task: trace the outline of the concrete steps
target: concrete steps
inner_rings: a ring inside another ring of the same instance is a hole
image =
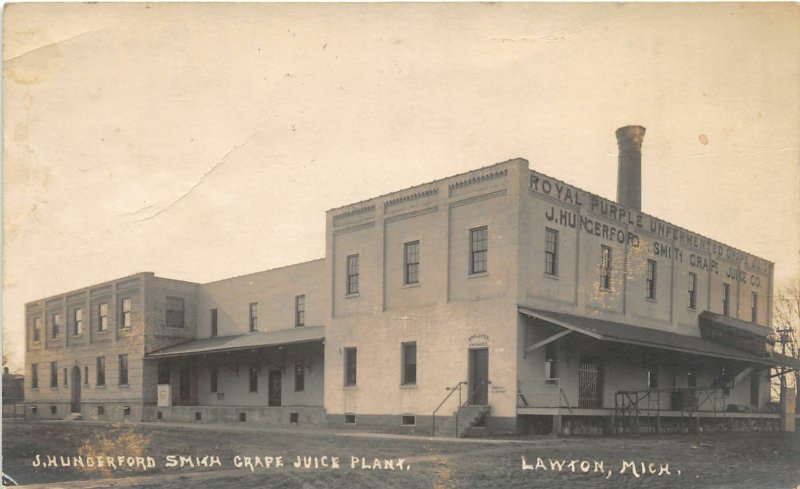
[[[473,436],[486,431],[482,427],[490,412],[490,407],[485,405],[464,405],[448,419],[436,433],[437,436],[461,437],[465,435]]]
[[[62,419],[69,421],[78,421],[82,420],[82,414],[80,413],[69,413]]]

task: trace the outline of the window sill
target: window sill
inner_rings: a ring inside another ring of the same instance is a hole
[[[123,332],[129,333],[131,331],[131,327],[129,326],[125,327],[122,327],[118,328],[118,331]]]
[[[559,276],[557,275],[549,274],[545,273],[544,272],[543,277],[552,280],[559,280]]]
[[[648,302],[653,303],[657,303],[657,300],[652,298],[645,298],[645,301]]]
[[[687,311],[693,312],[697,312],[697,308],[687,307]]]
[[[360,293],[354,293],[352,294],[347,294],[345,297],[345,299],[348,299],[360,297]]]
[[[32,392],[33,391],[37,391],[38,393],[39,388],[37,387],[31,387]]]
[[[165,329],[175,330],[179,330],[183,331],[187,330],[186,326],[176,326],[164,325]]]
[[[303,324],[295,324],[294,328],[295,326],[295,328],[300,327],[304,327],[307,325]]]
[[[52,387],[51,385],[50,390],[53,391],[57,391],[60,389],[57,387]]]
[[[422,283],[418,282],[413,282],[415,283],[408,283],[403,285],[403,288],[413,288],[420,287]]]
[[[601,292],[605,293],[609,293],[613,292],[613,290],[612,288],[600,287],[597,289]]]
[[[344,387],[343,385],[343,390],[355,390],[357,389],[357,385],[345,385]]]
[[[466,278],[470,279],[475,278],[480,278],[489,276],[489,273],[487,272],[480,272],[478,273],[468,274]]]
[[[119,383],[118,388],[123,389],[129,389],[130,387],[130,385],[128,384],[120,384]]]
[[[400,389],[417,389],[419,385],[415,384],[401,384],[400,387]]]
[[[106,386],[104,385],[96,385],[95,388],[98,389],[106,389]]]
[[[102,330],[98,330],[97,333],[100,334],[108,334],[108,329],[104,329]]]

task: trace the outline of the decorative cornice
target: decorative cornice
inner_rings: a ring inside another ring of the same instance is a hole
[[[375,205],[371,204],[363,207],[355,208],[334,216],[333,219],[334,226],[338,225],[344,220],[361,215],[361,214],[374,213],[375,209]]]
[[[484,183],[494,179],[507,176],[508,171],[507,169],[503,169],[497,171],[477,176],[473,176],[464,180],[459,181],[449,185],[450,196],[456,190],[472,185],[477,184]]]
[[[418,199],[437,195],[439,191],[438,187],[426,190],[405,195],[393,198],[384,202],[384,209],[386,209],[390,206],[407,202]]]

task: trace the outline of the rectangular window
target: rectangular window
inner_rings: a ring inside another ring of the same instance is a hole
[[[74,335],[78,336],[83,334],[83,308],[78,308],[73,311],[73,329]]]
[[[218,334],[218,311],[216,308],[210,310],[210,336],[215,338]]]
[[[357,381],[357,349],[352,347],[350,348],[344,348],[344,386],[355,386]]]
[[[128,385],[128,354],[119,355],[119,376],[118,381],[119,385]]]
[[[123,298],[120,302],[120,317],[119,328],[130,328],[132,324],[132,302],[131,298]]]
[[[470,274],[486,273],[488,270],[488,228],[485,226],[476,228],[470,230]]]
[[[358,294],[359,292],[359,254],[347,256],[347,280],[346,287],[347,295]]]
[[[97,313],[98,321],[98,331],[107,331],[108,327],[108,303],[102,303],[98,305]]]
[[[295,382],[295,392],[300,392],[304,391],[305,379],[304,364],[298,360],[295,365],[294,384]]]
[[[158,362],[157,384],[170,384],[170,369],[168,363],[165,361]]]
[[[760,378],[758,372],[752,372],[750,378],[750,404],[757,408],[759,407],[760,393]]]
[[[34,389],[38,389],[38,364],[32,364],[31,367],[31,387]]]
[[[60,333],[61,317],[61,313],[55,313],[51,315],[51,335],[53,339],[58,338]]]
[[[258,327],[258,303],[249,303],[249,331],[254,332],[252,331],[257,331]]]
[[[295,297],[295,326],[305,326],[305,295],[300,295]]]
[[[558,276],[558,231],[546,227],[545,240],[545,274],[553,276]]]
[[[656,300],[656,285],[657,263],[653,260],[647,259],[646,292],[646,299]]]
[[[730,312],[730,285],[727,283],[723,283],[722,296],[722,312],[724,316],[729,316]]]
[[[415,284],[419,283],[419,241],[415,241],[413,242],[405,243],[404,248],[404,284]]]
[[[58,371],[57,362],[50,362],[50,388],[54,388],[58,387],[58,376],[57,378]]]
[[[84,384],[85,386],[89,386],[89,370],[88,366],[85,366],[84,369]]]
[[[415,385],[417,377],[417,347],[416,342],[402,343],[402,385]]]
[[[218,367],[214,366],[210,370],[210,393],[218,393]]]
[[[105,386],[105,357],[96,357],[96,386]]]
[[[697,277],[696,273],[690,272],[688,278],[688,308],[694,310],[696,309],[697,281]]]
[[[600,280],[602,289],[610,290],[611,286],[612,255],[612,251],[610,247],[601,244],[601,275]]]
[[[184,312],[185,304],[183,298],[173,297],[166,297],[166,327],[177,328],[185,328],[185,317]]]
[[[550,342],[545,347],[545,380],[553,380],[558,378],[558,363],[557,359],[558,351],[555,342]]]
[[[63,371],[63,385],[66,386],[68,385],[68,372],[67,368],[64,368]]]
[[[249,369],[249,392],[257,392],[258,388],[258,365],[251,365]]]
[[[758,292],[751,292],[751,322],[757,323],[758,319]]]
[[[40,318],[36,317],[37,318],[33,318],[32,330],[33,342],[36,343],[40,342],[40,334],[41,336],[40,327]]]
[[[647,384],[649,389],[654,389],[658,388],[658,369],[655,367],[650,367],[647,371]]]

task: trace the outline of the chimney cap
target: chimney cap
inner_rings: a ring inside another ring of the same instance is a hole
[[[638,125],[629,125],[617,129],[615,133],[619,144],[626,143],[633,143],[641,146],[642,141],[646,131],[645,127]]]

